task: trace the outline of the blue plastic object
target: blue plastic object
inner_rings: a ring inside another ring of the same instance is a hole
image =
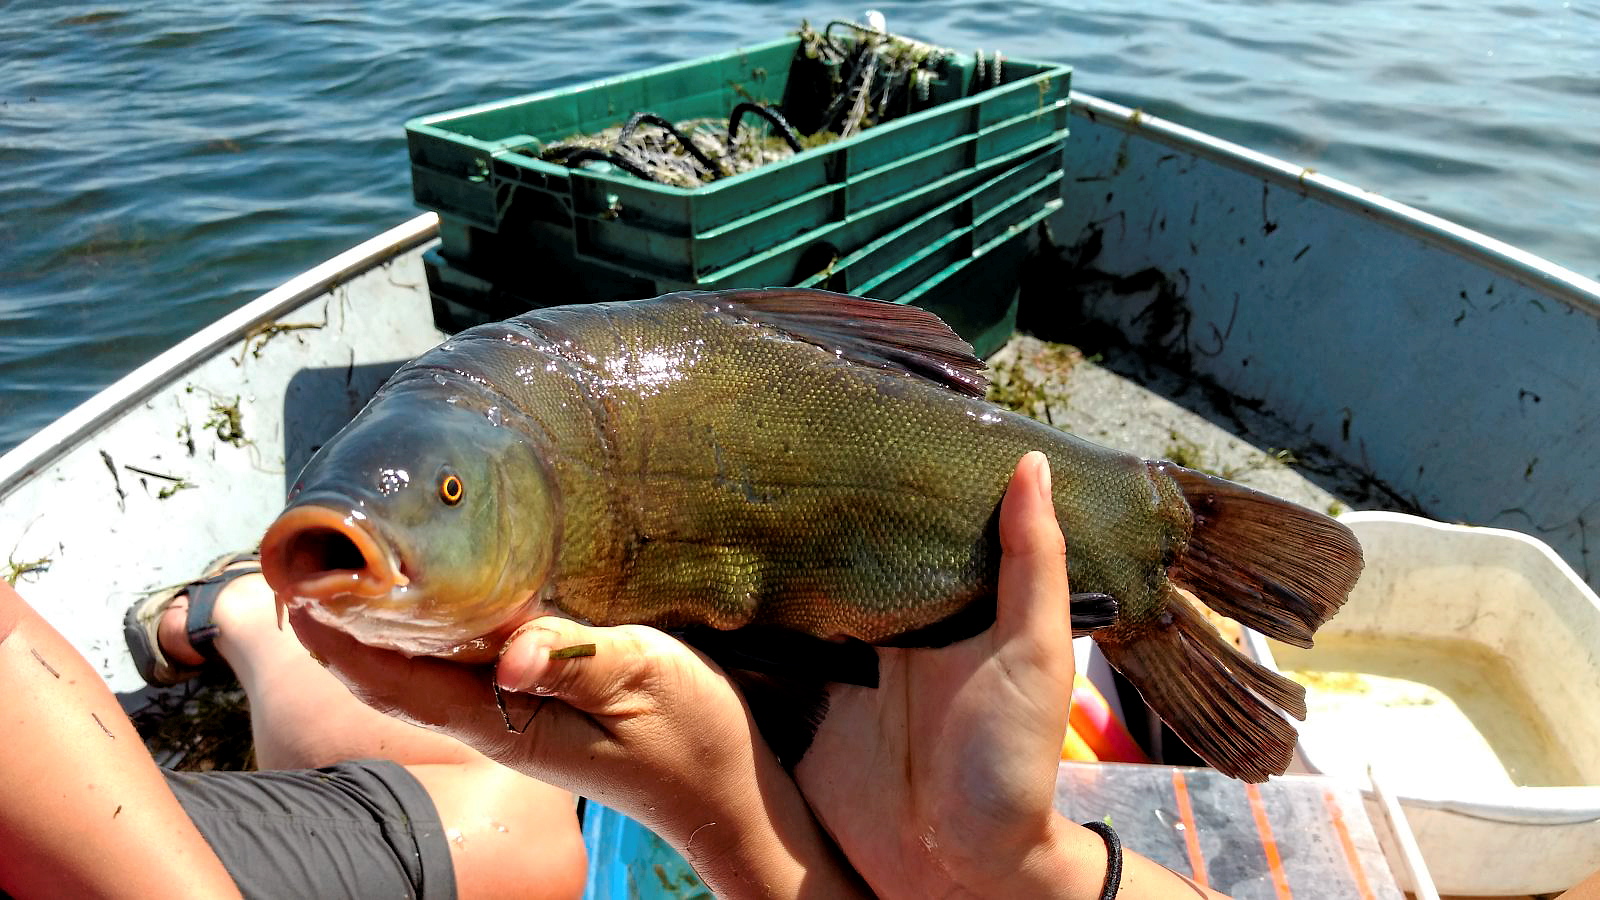
[[[589,857],[585,900],[710,900],[714,896],[695,874],[691,866],[664,841],[648,829],[620,813],[590,801],[585,806],[583,834]]]

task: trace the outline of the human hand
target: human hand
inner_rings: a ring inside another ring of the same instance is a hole
[[[552,616],[528,623],[507,642],[495,673],[517,732],[508,730],[494,695],[489,668],[371,648],[298,612],[290,614],[300,640],[366,703],[388,714],[455,737],[505,766],[603,803],[645,824],[680,852],[719,896],[849,896],[860,884],[821,833],[794,784],[758,736],[738,690],[715,665],[687,646],[656,629],[640,626],[597,628]],[[551,660],[550,650],[594,643],[594,656]]]
[[[880,896],[1031,895],[1017,887],[1045,878],[1059,897],[1088,888],[1087,896],[1098,896],[1105,870],[1103,845],[1090,833],[1063,820],[1052,808],[1060,751],[1068,719],[1074,671],[1064,537],[1055,519],[1048,465],[1042,454],[1032,453],[1021,459],[1000,508],[1001,555],[996,623],[984,633],[942,649],[880,649],[880,683],[877,689],[837,685],[830,691],[830,711],[795,775],[814,811],[864,879]],[[1100,866],[1061,868],[1061,851],[1070,844],[1082,847],[1085,834]]]

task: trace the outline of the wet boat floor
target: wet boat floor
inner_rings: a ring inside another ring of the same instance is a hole
[[[1019,333],[991,356],[991,400],[1094,442],[1149,458],[1161,458],[1223,477],[1334,516],[1351,508],[1399,508],[1371,479],[1268,414],[1244,406],[1128,349],[1107,348],[1088,355],[1071,345],[1049,342]]]

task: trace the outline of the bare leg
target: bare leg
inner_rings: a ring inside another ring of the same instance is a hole
[[[248,694],[257,762],[264,769],[314,768],[352,759],[387,758],[403,764],[462,763],[482,759],[477,753],[455,741],[386,716],[362,704],[304,650],[290,629],[277,627],[271,590],[259,575],[246,575],[230,582],[219,597],[212,616],[220,631],[214,643]],[[194,664],[201,660],[188,643],[182,621],[188,598],[180,596],[161,621],[158,634],[163,649],[179,662]]]
[[[271,590],[259,574],[236,577],[219,595],[212,617],[219,630],[214,643],[248,694],[257,761],[263,769],[314,768],[353,759],[382,758],[402,763],[431,795],[449,838],[460,896],[574,896],[582,891],[585,857],[570,794],[495,764],[460,742],[380,714],[355,698],[301,646],[290,628],[278,629]],[[179,597],[161,621],[158,635],[164,650],[180,663],[197,664],[201,659],[188,644],[183,624],[187,598]]]

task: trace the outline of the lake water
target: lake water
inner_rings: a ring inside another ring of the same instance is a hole
[[[781,36],[800,22],[859,16],[860,8],[809,2],[696,3],[575,0],[559,4],[430,2],[169,3],[158,4],[5,2],[0,20],[0,451],[8,448],[158,351],[298,272],[413,214],[402,124],[408,117],[722,51]],[[1214,133],[1446,216],[1596,277],[1600,268],[1600,4],[1592,0],[1481,3],[1381,0],[1361,4],[1163,0],[1137,12],[1128,2],[935,2],[877,2],[893,30],[959,49],[999,49],[1009,56],[1073,63],[1074,87]]]

